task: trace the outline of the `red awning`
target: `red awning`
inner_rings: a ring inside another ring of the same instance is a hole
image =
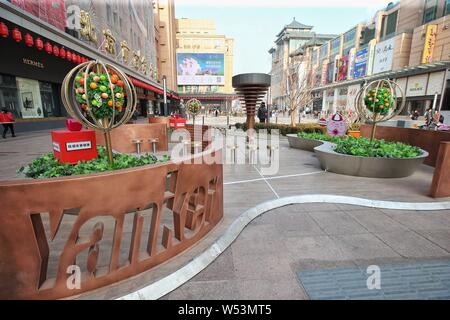
[[[163,90],[162,90],[151,85],[150,85],[138,80],[131,77],[132,83],[136,86],[152,91],[160,94],[164,94]]]

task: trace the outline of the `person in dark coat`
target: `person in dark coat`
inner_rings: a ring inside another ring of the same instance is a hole
[[[258,110],[258,115],[257,115],[260,121],[260,123],[264,123],[266,122],[268,110],[267,109],[264,102],[262,102]]]

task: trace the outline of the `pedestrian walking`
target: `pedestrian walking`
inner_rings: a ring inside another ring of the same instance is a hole
[[[6,139],[6,135],[9,129],[11,131],[12,137],[15,137],[14,126],[14,117],[12,113],[7,110],[9,109],[3,108],[1,113],[0,114],[0,122],[3,126],[4,130],[3,131],[3,138]]]
[[[258,117],[260,121],[260,123],[265,123],[268,115],[268,111],[266,107],[264,102],[262,102],[261,105],[258,110]]]

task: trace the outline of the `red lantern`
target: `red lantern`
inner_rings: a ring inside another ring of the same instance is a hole
[[[61,58],[64,59],[66,58],[66,50],[63,48],[61,48],[59,53]]]
[[[34,45],[34,41],[32,36],[28,33],[26,33],[25,38],[25,43],[28,47],[32,47]]]
[[[59,48],[55,45],[54,47],[53,45],[53,53],[55,57],[59,57],[60,53],[60,52]]]
[[[1,24],[0,22],[0,36],[4,38],[7,38],[9,35],[9,30],[6,24],[2,22]]]
[[[53,50],[53,49],[52,45],[48,42],[46,42],[45,45],[45,50],[48,54],[52,54]]]
[[[38,37],[35,42],[36,49],[37,48],[40,52],[43,49],[44,45],[42,40]]]
[[[18,43],[22,41],[22,34],[17,27],[13,31],[12,35],[14,40]]]
[[[77,59],[76,62],[77,64],[81,64],[82,63],[82,59],[80,55],[77,55]]]
[[[66,59],[69,61],[73,60],[72,59],[72,53],[69,51],[67,51],[66,55]]]
[[[72,62],[75,63],[77,62],[77,55],[76,54],[72,54]]]

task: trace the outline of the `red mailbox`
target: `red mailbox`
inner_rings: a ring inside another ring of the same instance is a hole
[[[72,131],[64,130],[52,131],[52,138],[54,155],[55,159],[58,159],[60,163],[64,163],[75,164],[80,161],[88,161],[97,158],[98,156],[96,145],[95,131],[93,130]]]

